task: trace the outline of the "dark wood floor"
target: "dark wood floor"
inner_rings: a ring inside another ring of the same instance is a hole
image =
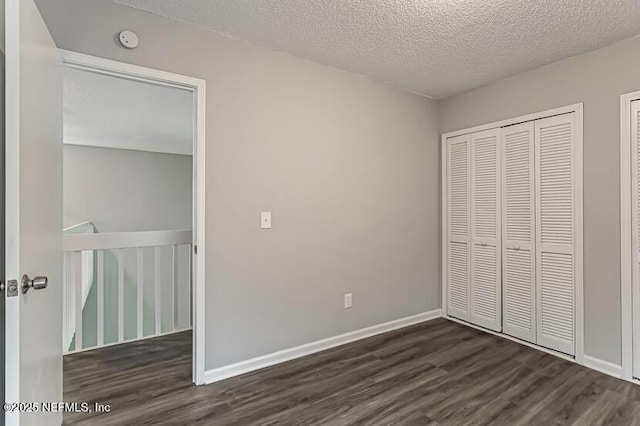
[[[371,338],[211,385],[196,387],[191,384],[191,334],[185,333],[68,356],[65,360],[65,401],[111,403],[112,411],[108,414],[66,414],[65,424],[117,425],[186,424],[230,425],[467,425],[561,425],[640,424],[640,386],[610,377],[519,344],[442,319],[433,321]]]

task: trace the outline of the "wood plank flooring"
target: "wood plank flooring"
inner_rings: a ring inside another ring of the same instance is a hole
[[[191,383],[191,334],[184,333],[67,356],[64,363],[65,402],[97,402],[111,404],[112,410],[107,414],[65,414],[65,424],[117,425],[196,424],[219,425],[569,425],[640,425],[640,386],[616,379],[510,341],[443,319],[428,322],[381,335],[207,386],[194,387]]]

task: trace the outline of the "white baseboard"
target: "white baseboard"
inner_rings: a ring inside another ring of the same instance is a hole
[[[204,382],[208,384],[284,362],[305,356],[338,346],[419,323],[441,317],[441,309],[430,311],[376,325],[298,346],[233,364],[205,371]]]
[[[616,364],[593,357],[586,355],[584,357],[584,366],[608,375],[618,378],[622,378],[622,369],[621,365]]]

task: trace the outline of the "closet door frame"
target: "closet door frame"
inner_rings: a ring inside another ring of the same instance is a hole
[[[621,175],[620,180],[621,198],[621,295],[622,363],[621,367],[623,379],[640,383],[633,378],[633,369],[634,299],[639,300],[640,296],[634,288],[633,279],[634,273],[633,250],[633,198],[632,192],[633,186],[633,175],[634,157],[638,155],[633,153],[632,123],[631,118],[633,101],[640,101],[640,91],[620,95],[620,163]]]
[[[575,156],[575,201],[576,205],[575,214],[575,257],[576,267],[575,294],[576,298],[575,325],[575,358],[569,358],[584,366],[584,305],[583,274],[584,270],[583,255],[583,102],[566,106],[525,115],[446,133],[441,135],[441,180],[442,184],[441,203],[442,212],[441,221],[442,235],[441,239],[442,249],[442,316],[449,319],[456,320],[447,316],[448,308],[448,293],[446,272],[448,247],[447,236],[448,225],[447,220],[448,215],[447,206],[447,150],[446,146],[447,140],[452,137],[493,129],[563,114],[575,113],[576,131]],[[486,331],[513,340],[532,345],[519,339],[493,332],[487,329]],[[563,358],[567,358],[563,353],[550,352]],[[640,92],[637,92],[637,99],[640,99]],[[630,176],[627,180],[627,185],[630,185]],[[535,346],[547,352],[543,347]]]

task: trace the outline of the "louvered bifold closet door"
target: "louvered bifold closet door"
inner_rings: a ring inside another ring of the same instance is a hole
[[[470,317],[470,287],[469,283],[470,275],[469,261],[470,253],[469,241],[470,179],[470,135],[465,135],[447,139],[447,227],[448,241],[447,272],[448,314],[453,317],[468,321]]]
[[[536,173],[536,229],[536,282],[538,318],[537,323],[537,344],[572,355],[574,354],[575,312],[575,210],[575,184],[576,180],[574,163],[575,127],[575,114],[571,113],[535,121]]]
[[[500,201],[499,146],[500,128],[471,134],[471,277],[470,322],[500,332],[502,328],[501,305],[501,282]]]
[[[502,128],[502,215],[503,219],[502,232],[503,293],[503,333],[531,342],[536,342],[536,298],[534,274],[535,270],[535,205],[534,194],[535,190],[534,177],[535,166],[534,157],[534,122],[529,122]]]
[[[633,269],[632,273],[633,281],[633,295],[632,302],[633,342],[632,346],[633,362],[633,378],[640,378],[640,298],[634,296],[640,293],[640,186],[640,101],[634,101],[631,105],[631,167],[632,181],[631,185],[632,193],[632,259]]]

